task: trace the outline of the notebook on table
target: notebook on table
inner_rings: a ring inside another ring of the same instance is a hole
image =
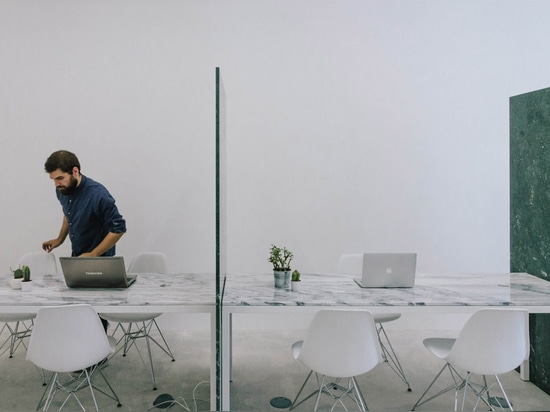
[[[406,288],[414,286],[416,269],[416,263],[417,253],[363,253],[362,277],[354,279],[358,285],[364,288]]]
[[[70,288],[126,288],[135,282],[137,276],[127,276],[125,267],[123,257],[115,256],[117,257],[61,257],[59,258],[66,285]]]

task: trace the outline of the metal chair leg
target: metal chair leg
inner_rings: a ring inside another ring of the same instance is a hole
[[[118,349],[112,356],[116,355],[118,352],[123,351],[123,356],[126,356],[131,347],[135,346],[138,353],[144,364],[146,364],[136,343],[137,339],[145,338],[147,347],[147,351],[150,375],[153,383],[153,390],[157,390],[155,374],[151,348],[151,341],[175,362],[175,358],[171,350],[155,319],[151,319],[151,320],[138,323],[139,322],[130,322],[126,328],[120,322],[115,329],[115,331],[120,327],[123,335],[117,342]],[[154,325],[163,342],[164,346],[155,339],[150,333]],[[138,328],[134,331],[133,329],[134,324]]]
[[[37,410],[41,409],[45,411],[51,406],[53,400],[58,392],[63,392],[66,396],[59,409],[60,410],[64,407],[70,398],[74,398],[82,410],[86,410],[76,394],[82,389],[89,388],[90,392],[96,411],[99,410],[95,393],[98,392],[111,399],[117,402],[117,407],[121,407],[121,403],[116,393],[103,373],[102,370],[103,365],[98,365],[85,369],[77,375],[67,374],[67,379],[63,381],[61,379],[66,374],[53,373],[47,385],[37,406]],[[101,376],[106,386],[105,390],[101,389],[92,382],[97,373]]]
[[[16,321],[14,327],[10,326],[10,322],[5,323],[0,331],[0,335],[7,328],[9,336],[5,340],[0,347],[0,356],[9,350],[9,358],[13,358],[14,354],[21,344],[25,349],[27,348],[23,339],[30,337],[32,329],[32,320],[30,325],[28,325],[23,321]]]
[[[427,388],[420,397],[411,410],[413,411],[419,406],[428,402],[451,390],[456,389],[464,385],[464,380],[452,366],[448,363],[446,363],[432,381]],[[435,383],[445,370],[449,370],[454,382],[454,384],[447,387],[438,392],[432,396],[424,400],[424,398]]]
[[[307,376],[299,390],[296,396],[289,409],[289,411],[293,409],[301,404],[313,396],[318,392],[316,391],[315,391],[307,397],[298,403],[296,403],[304,388],[314,371],[310,371]]]
[[[305,379],[289,409],[289,411],[297,407],[312,397],[316,395],[313,411],[317,411],[321,396],[323,393],[329,396],[334,402],[331,410],[335,408],[338,403],[341,404],[344,409],[347,410],[343,400],[346,396],[352,399],[360,410],[364,411],[368,411],[368,406],[354,376],[348,379],[347,387],[339,383],[341,379],[337,379],[336,381],[331,381],[324,375],[320,378],[318,374],[313,371],[310,371]],[[313,373],[315,373],[317,384],[317,389],[303,399],[298,402],[298,400],[306,385]],[[336,396],[334,391],[340,391]]]
[[[382,352],[382,358],[407,386],[407,391],[411,391],[410,384],[406,378],[404,370],[394,349],[387,335],[382,323],[377,323],[377,332],[380,345]]]
[[[513,411],[513,407],[502,385],[500,380],[497,375],[493,375],[496,381],[494,385],[489,386],[487,382],[487,377],[483,374],[483,384],[474,384],[467,375],[467,384],[472,390],[476,396],[477,400],[473,409],[476,410],[479,401],[482,401],[489,409],[494,411],[496,409],[493,407],[497,407],[501,410],[507,409]],[[496,383],[497,384],[504,398],[497,397],[495,396],[491,396],[490,391]],[[479,390],[474,387],[474,385],[481,387]],[[463,409],[464,407],[464,401],[463,403]]]

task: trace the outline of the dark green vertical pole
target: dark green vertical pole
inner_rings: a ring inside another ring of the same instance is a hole
[[[223,397],[222,378],[222,312],[223,294],[226,275],[226,256],[227,252],[226,245],[226,148],[225,121],[225,93],[219,67],[216,70],[216,365],[216,387],[217,401],[216,410],[221,411]]]
[[[220,119],[220,72],[219,67],[216,70],[216,157],[215,161],[216,165],[216,410],[221,411],[222,393],[222,387],[221,383],[222,373],[222,362],[221,358],[222,352],[221,343],[222,345],[221,332],[222,328],[221,309],[221,292],[220,288],[221,270],[221,204],[220,154],[220,128],[221,124]]]

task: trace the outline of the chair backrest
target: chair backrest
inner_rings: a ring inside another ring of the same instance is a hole
[[[301,350],[297,358],[311,369],[324,375],[343,378],[357,376],[369,371],[381,362],[381,353],[374,322],[371,313],[366,311],[338,310],[323,310],[316,313],[306,333]]]
[[[58,274],[57,261],[55,254],[41,251],[43,252],[32,252],[24,254],[20,259],[18,263],[20,266],[25,265],[29,266],[31,272],[31,276],[35,274],[41,274],[39,275],[50,274]]]
[[[139,254],[134,257],[130,264],[128,269],[128,273],[136,274],[143,273],[151,273],[166,274],[166,258],[164,253],[158,252],[145,252]]]
[[[337,274],[342,275],[348,275],[361,276],[363,268],[363,253],[355,253],[353,254],[343,254],[339,259],[337,269]]]
[[[81,304],[41,308],[37,313],[27,351],[27,359],[38,367],[49,371],[60,372],[69,372],[86,368],[99,362],[111,353],[111,346],[97,313],[90,305]]]
[[[463,327],[446,360],[450,363],[472,373],[483,375],[496,375],[511,371],[520,365],[529,355],[529,344],[528,311],[521,309],[510,309],[486,309],[480,310],[472,315]]]

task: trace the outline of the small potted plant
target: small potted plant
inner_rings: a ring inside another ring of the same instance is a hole
[[[24,275],[23,268],[20,267],[14,270],[10,268],[10,269],[13,275],[13,279],[12,279],[10,284],[12,288],[17,290],[21,289],[21,285],[23,280]]]
[[[291,278],[291,287],[292,291],[299,291],[300,289],[301,281],[300,277],[300,273],[298,270],[294,270],[292,273]]]
[[[283,288],[287,289],[290,288],[290,277],[291,269],[290,264],[293,258],[293,253],[289,251],[286,247],[280,248],[272,244],[270,250],[268,261],[273,265],[275,288]]]
[[[23,272],[23,279],[21,285],[21,289],[24,291],[30,291],[32,288],[32,284],[30,268],[28,266],[24,265],[21,268]]]

